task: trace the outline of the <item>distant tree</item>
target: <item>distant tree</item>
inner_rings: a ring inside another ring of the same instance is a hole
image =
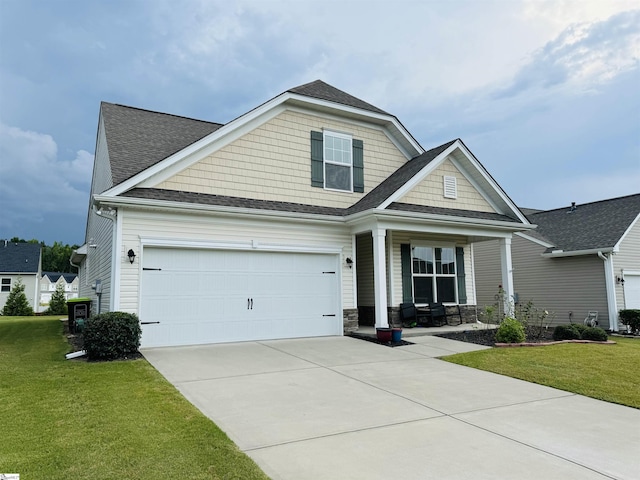
[[[52,246],[43,245],[42,256],[42,270],[45,271],[65,273],[77,273],[77,269],[71,265],[69,261],[72,253],[79,246],[75,245],[71,246],[60,242],[55,242]]]
[[[67,307],[63,284],[58,283],[49,303],[49,307],[47,311],[48,315],[60,315],[67,314]]]
[[[14,287],[10,292],[8,296],[4,307],[2,311],[2,315],[9,316],[33,316],[33,311],[25,294],[25,286],[19,278]]]

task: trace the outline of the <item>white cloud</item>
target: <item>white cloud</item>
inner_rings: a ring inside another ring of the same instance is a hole
[[[0,218],[0,226],[8,231],[13,230],[20,221],[42,221],[50,212],[67,213],[75,215],[85,215],[88,199],[87,193],[90,183],[93,161],[93,155],[84,150],[79,150],[71,159],[59,159],[57,144],[51,136],[6,125],[0,122],[0,179],[0,202],[3,206],[3,214]]]

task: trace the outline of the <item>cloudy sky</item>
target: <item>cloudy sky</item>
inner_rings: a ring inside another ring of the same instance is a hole
[[[640,0],[527,1],[511,0],[369,1],[243,0],[111,0],[0,0],[0,238],[18,237],[83,244],[100,100],[224,123],[294,86],[320,79],[396,115],[426,150],[459,136],[519,206],[549,209],[640,192]]]

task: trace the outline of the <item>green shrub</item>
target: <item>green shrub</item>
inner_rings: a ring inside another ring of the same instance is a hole
[[[513,318],[507,317],[501,324],[496,333],[495,338],[496,342],[503,343],[520,343],[525,341],[525,333],[523,325],[517,320]]]
[[[608,341],[608,336],[606,331],[601,328],[595,327],[587,327],[582,333],[581,338],[582,340],[601,341]]]
[[[625,310],[620,310],[619,314],[621,322],[625,325],[629,325],[632,332],[640,330],[640,309],[627,309]]]
[[[580,339],[583,328],[587,328],[583,326],[576,324],[571,324],[567,325],[558,325],[554,330],[553,335],[553,339],[556,341],[569,340]]]
[[[22,282],[21,278],[18,278],[10,292],[3,308],[1,314],[5,316],[33,316],[33,310],[29,303],[25,293],[25,286]]]
[[[134,314],[122,312],[107,312],[89,318],[86,322],[83,335],[84,339],[84,346],[89,360],[110,360],[126,358],[136,353],[140,344],[141,329],[138,317]]]
[[[49,307],[46,313],[49,315],[66,315],[68,312],[65,294],[64,287],[61,283],[56,285],[56,289],[52,295],[49,303]]]

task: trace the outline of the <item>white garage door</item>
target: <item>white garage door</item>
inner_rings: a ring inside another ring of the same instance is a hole
[[[625,308],[630,309],[640,309],[640,274],[630,274],[625,272],[624,278],[625,278],[624,288]]]
[[[141,287],[140,319],[142,324],[142,347],[168,346],[331,335],[342,335],[342,315],[339,309],[340,292],[338,274],[339,256],[326,254],[155,248],[144,248]]]

